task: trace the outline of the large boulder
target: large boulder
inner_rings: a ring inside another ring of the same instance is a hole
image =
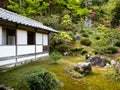
[[[90,56],[92,57],[88,58],[87,62],[91,62],[91,65],[94,66],[101,66],[102,67],[106,65],[106,61],[104,57],[100,56]]]
[[[89,74],[92,70],[91,63],[89,62],[80,62],[75,66],[74,70],[82,74]]]

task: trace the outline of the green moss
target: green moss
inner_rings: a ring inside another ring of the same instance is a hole
[[[89,75],[85,77],[80,80],[77,80],[72,78],[64,71],[65,67],[69,65],[77,62],[84,61],[84,59],[79,57],[70,57],[66,56],[68,57],[64,57],[57,63],[59,64],[51,64],[52,60],[51,59],[41,60],[33,62],[28,63],[28,64],[17,67],[7,71],[8,72],[0,72],[0,83],[3,83],[7,85],[8,86],[15,88],[15,90],[28,90],[28,88],[25,83],[22,77],[24,76],[26,72],[33,70],[40,69],[42,68],[47,70],[55,74],[56,74],[56,75],[60,81],[64,83],[64,87],[60,90],[120,90],[120,84],[118,82],[112,81],[107,79],[104,74],[107,71],[103,68],[95,67],[93,69],[93,74],[91,75]]]

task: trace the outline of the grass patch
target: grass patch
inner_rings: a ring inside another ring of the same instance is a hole
[[[64,70],[66,66],[70,65],[70,64],[79,62],[84,61],[84,59],[80,57],[70,57],[66,56],[68,57],[63,57],[59,62],[58,60],[58,64],[51,64],[52,60],[48,59],[40,61],[42,60],[40,60],[28,63],[28,64],[16,67],[16,68],[11,69],[6,72],[0,72],[0,83],[4,83],[4,84],[13,88],[15,88],[15,90],[28,90],[28,88],[25,83],[23,79],[21,78],[24,77],[25,73],[28,73],[26,72],[31,71],[37,69],[45,69],[55,74],[56,74],[57,78],[64,83],[64,87],[60,90],[120,90],[120,84],[117,82],[109,80],[104,76],[104,73],[107,71],[103,68],[95,67],[93,69],[93,74],[87,76],[79,80],[76,80],[72,78],[67,74],[66,73]]]

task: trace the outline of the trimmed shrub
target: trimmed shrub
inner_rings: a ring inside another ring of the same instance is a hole
[[[70,51],[74,52],[78,52],[84,49],[85,48],[74,47],[76,48],[71,48]]]
[[[80,33],[85,33],[85,30],[81,30]]]
[[[84,55],[88,53],[88,51],[84,49],[81,51],[81,55]]]
[[[87,46],[89,46],[93,43],[88,39],[85,38],[80,41],[81,44]]]
[[[55,76],[55,75],[47,71],[43,70],[39,69],[41,70],[34,70],[27,73],[26,76],[27,83],[30,89],[31,90],[58,90],[62,85],[62,84]]]
[[[83,33],[82,36],[85,37],[89,37],[88,34]]]
[[[119,41],[114,44],[118,47],[120,47],[120,41]]]
[[[58,52],[52,52],[50,55],[50,56],[54,61],[56,64],[57,62],[62,56],[62,54]]]
[[[59,44],[61,45],[57,45],[55,48],[55,50],[59,51],[57,52],[63,53],[67,51],[68,51],[69,47],[68,46],[64,44]]]
[[[117,48],[112,46],[110,46],[109,48],[108,46],[106,53],[110,54],[114,54],[118,52]]]
[[[95,37],[96,40],[100,40],[100,37],[98,36]]]
[[[120,57],[117,57],[116,61],[120,61]]]

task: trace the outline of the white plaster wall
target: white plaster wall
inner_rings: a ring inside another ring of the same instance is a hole
[[[43,46],[41,45],[36,45],[36,52],[38,53],[39,52],[43,52]]]
[[[48,35],[47,34],[43,34],[43,45],[48,45]]]
[[[0,46],[0,57],[15,56],[16,54],[16,46]]]
[[[2,45],[2,26],[0,26],[0,45]]]
[[[2,45],[6,45],[7,35],[7,33],[5,29],[3,29],[2,32]]]
[[[35,56],[28,56],[30,57],[18,58],[17,61],[18,62],[30,61],[31,59],[35,59]]]
[[[28,45],[26,46],[17,46],[17,55],[21,55],[28,54],[35,53],[35,45]]]
[[[27,46],[27,31],[22,30],[18,29],[17,30],[17,44],[19,45],[20,44],[24,44],[25,45],[26,44]]]
[[[49,53],[46,53],[42,54],[36,55],[36,58],[45,57],[45,56],[49,56]]]
[[[42,42],[43,37],[42,39],[42,34],[40,33],[36,33],[36,44],[42,44],[43,40]]]
[[[16,59],[12,59],[10,60],[0,61],[0,67],[1,65],[12,64],[16,63]]]

